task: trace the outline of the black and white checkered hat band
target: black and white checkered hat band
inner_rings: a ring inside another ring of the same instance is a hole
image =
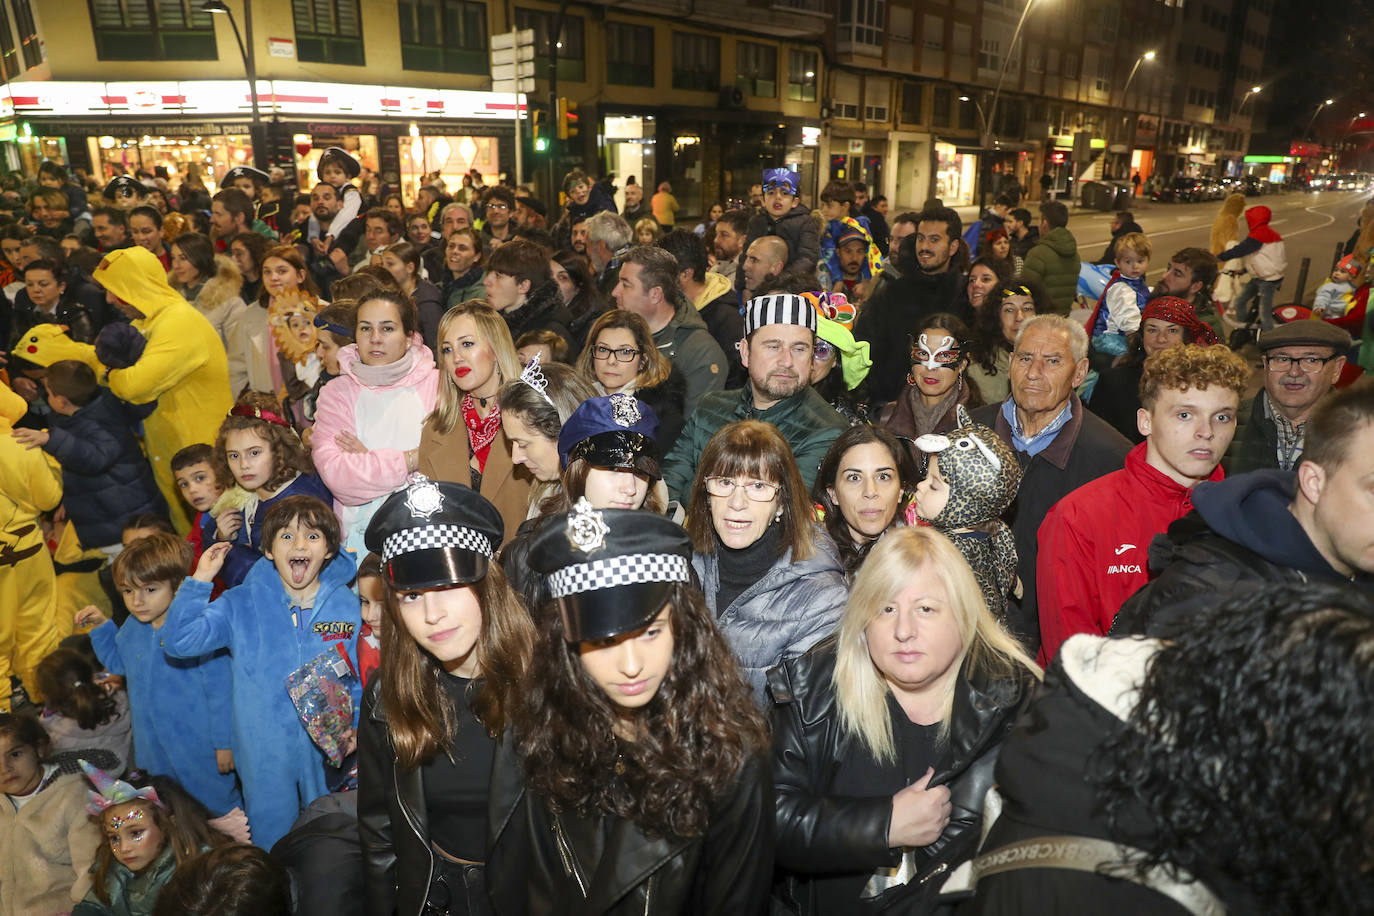
[[[553,597],[558,598],[589,591],[645,582],[690,582],[688,558],[674,554],[633,554],[567,566],[548,575],[548,583]]]
[[[479,553],[491,560],[494,553],[493,546],[487,537],[473,529],[452,525],[439,525],[404,529],[387,537],[383,543],[383,561],[388,562],[398,556],[424,550],[447,548],[458,548]]]
[[[794,294],[778,293],[758,296],[748,301],[745,312],[745,334],[747,335],[762,327],[773,324],[791,324],[808,328],[813,332],[817,331],[818,323],[816,310],[806,298]]]

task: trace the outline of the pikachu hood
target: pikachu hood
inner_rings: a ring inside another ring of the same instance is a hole
[[[183,304],[187,301],[169,285],[165,271],[157,257],[141,246],[134,246],[107,253],[92,276],[101,286],[151,319],[155,317],[171,305]]]
[[[0,383],[0,428],[12,427],[14,423],[24,416],[28,409],[28,405],[23,398],[6,385]]]

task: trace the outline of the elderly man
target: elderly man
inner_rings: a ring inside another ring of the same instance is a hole
[[[1341,374],[1353,340],[1345,330],[1321,321],[1303,320],[1281,325],[1261,333],[1258,340],[1264,370],[1263,387],[1240,417],[1241,425],[1223,464],[1229,473],[1236,474],[1267,468],[1294,470],[1304,453],[1306,422],[1316,407],[1330,392]]]
[[[786,265],[789,253],[786,241],[777,236],[761,236],[749,245],[741,269],[744,276],[743,297],[747,300],[767,280],[781,274]]]
[[[1030,650],[1038,650],[1040,635],[1036,596],[1037,534],[1050,509],[1070,492],[1099,477],[1122,468],[1131,444],[1117,431],[1084,408],[1075,391],[1088,372],[1088,340],[1082,324],[1057,315],[1039,315],[1023,323],[1011,356],[1010,379],[1011,393],[1005,402],[978,408],[971,413],[973,421],[993,428],[1015,451],[1024,470],[1021,485],[1008,517],[1018,552],[1018,572],[1023,594],[1008,607],[1008,625]]]
[[[728,366],[724,353],[710,333],[705,322],[683,293],[678,280],[678,264],[671,253],[653,246],[638,246],[625,252],[618,270],[618,280],[612,295],[619,308],[639,315],[647,322],[657,348],[686,376],[687,388],[685,414],[690,415],[707,392],[718,391],[724,387]],[[601,217],[620,218],[604,211],[593,218],[593,223]]]
[[[846,420],[809,386],[818,319],[815,309],[802,296],[785,293],[759,295],[747,303],[743,338],[738,347],[750,380],[743,388],[712,393],[703,399],[699,408],[690,414],[685,429],[662,464],[663,478],[672,496],[683,500],[689,495],[703,448],[718,429],[736,420],[755,419],[773,423],[791,446],[808,493],[813,485],[821,460],[832,443],[847,426]]]
[[[596,275],[597,286],[604,297],[610,297],[617,286],[623,256],[629,248],[633,233],[630,224],[622,217],[606,211],[600,211],[586,221],[587,244],[586,251]]]

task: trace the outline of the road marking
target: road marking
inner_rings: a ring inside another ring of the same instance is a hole
[[[1314,207],[1306,207],[1305,211],[1317,216],[1322,216],[1326,218],[1327,222],[1322,224],[1290,232],[1285,235],[1285,238],[1291,238],[1294,236],[1317,229],[1324,228],[1335,222],[1335,217],[1331,215],[1322,213],[1316,213]]]

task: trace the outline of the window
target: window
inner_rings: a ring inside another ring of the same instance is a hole
[[[1111,76],[1112,60],[1104,55],[1098,58],[1096,71],[1095,88],[1098,93],[1110,94],[1111,86]]]
[[[1077,53],[1068,52],[1063,53],[1063,75],[1067,78],[1077,80],[1079,77],[1079,61]]]
[[[606,64],[607,81],[615,84],[653,87],[654,83],[654,33],[651,27],[637,26],[619,22],[606,22]]]
[[[941,127],[947,127],[951,125],[953,98],[953,90],[947,87],[936,87],[933,91],[932,120],[932,126]]]
[[[0,1],[0,75],[6,80],[11,79],[20,73],[21,69],[18,60],[8,11],[5,5]]]
[[[918,124],[922,121],[923,91],[923,84],[911,82],[904,82],[902,86],[901,99],[901,121],[905,124]]]
[[[200,12],[200,0],[90,0],[89,7],[98,60],[216,60],[218,55],[212,14]],[[33,33],[32,17],[27,0],[21,0],[13,6],[26,64],[37,55],[38,40],[26,38]]]
[[[362,66],[365,60],[360,24],[359,0],[292,0],[298,60],[304,62],[335,63]]]
[[[944,50],[945,45],[944,38],[944,21],[943,17],[925,14],[923,20],[922,42],[925,49],[940,51]]]
[[[864,94],[865,103],[864,116],[866,120],[875,121],[887,121],[889,117],[890,93],[890,80],[870,77],[865,81]]]
[[[834,117],[855,120],[860,119],[861,101],[861,85],[859,76],[851,73],[837,72],[834,76]]]
[[[38,37],[37,30],[29,0],[13,0],[15,23],[18,29],[25,69],[36,66],[44,60],[42,44]],[[168,5],[181,8],[181,3],[164,4],[159,5]],[[211,58],[216,56],[212,53]]]
[[[557,75],[560,80],[582,82],[586,80],[586,62],[584,20],[579,16],[565,14],[562,23],[562,27],[556,39],[558,56]],[[536,78],[547,77],[549,56],[549,37],[555,25],[555,14],[550,12],[518,8],[514,11],[517,30],[532,29],[535,33],[534,45],[535,49]]]
[[[1027,71],[1030,73],[1041,74],[1045,72],[1045,50],[1044,46],[1032,41],[1028,46],[1027,55]]]
[[[488,72],[486,7],[484,3],[461,0],[400,0],[398,6],[403,69],[480,74]]]
[[[764,45],[740,40],[736,45],[736,85],[749,95],[765,98],[775,98],[777,93],[777,48],[771,45]]]
[[[789,68],[787,98],[794,101],[816,101],[817,75],[819,67],[819,57],[817,52],[793,49],[789,53]]]
[[[672,36],[673,55],[672,64],[672,87],[676,89],[717,92],[720,87],[720,40],[716,37],[693,33],[674,32]]]
[[[978,68],[986,70],[997,70],[1001,67],[1000,41],[992,39],[982,39],[978,63]]]
[[[836,39],[839,44],[851,43],[881,49],[885,24],[884,8],[885,0],[840,0],[840,13],[836,29]]]

